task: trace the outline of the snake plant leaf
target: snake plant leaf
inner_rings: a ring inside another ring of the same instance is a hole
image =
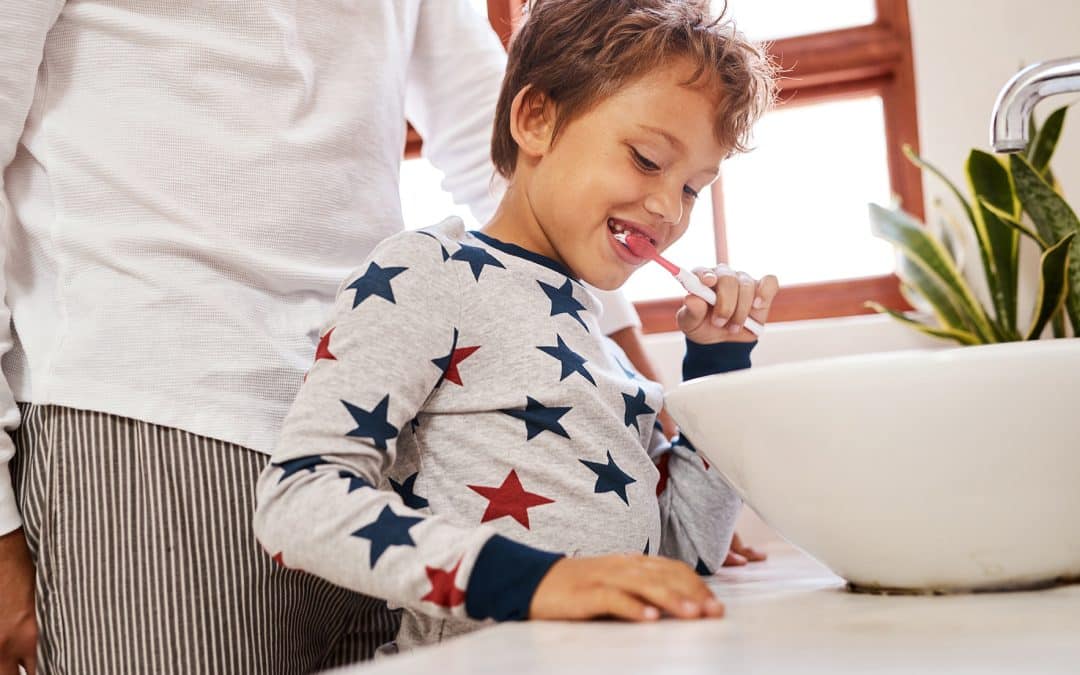
[[[974,209],[974,222],[986,278],[994,306],[997,327],[1003,335],[1018,336],[1016,328],[1019,245],[1019,233],[1004,223],[994,214],[980,205]],[[965,168],[969,185],[977,200],[985,200],[999,209],[1019,216],[1019,206],[1009,174],[1004,165],[994,155],[975,149],[969,155]]]
[[[1064,315],[1061,310],[1060,310],[1053,315],[1051,323],[1054,338],[1061,338],[1066,336]]]
[[[940,280],[906,255],[898,255],[896,274],[902,280],[901,293],[908,302],[919,311],[932,313],[943,329],[970,332],[974,329],[974,323],[964,312],[963,308]]]
[[[1010,170],[1020,199],[1041,237],[1047,241],[1059,241],[1073,233],[1080,232],[1080,221],[1069,205],[1034,168],[1023,156],[1014,154],[1009,156]],[[1068,259],[1068,293],[1065,306],[1074,334],[1080,335],[1080,238],[1074,237],[1071,241]]]
[[[1033,230],[1018,220],[1014,219],[1008,214],[995,208],[983,200],[982,205],[992,211],[1004,222],[1035,241],[1041,251],[1045,252],[1052,246],[1046,242]],[[1067,296],[1068,286],[1064,285],[1061,300],[1056,309],[1051,313],[1052,331],[1055,338],[1065,337],[1064,316],[1061,310]],[[1030,336],[1034,330],[1036,336],[1041,335],[1043,327],[1031,326],[1028,330],[1026,339],[1036,339]],[[1046,294],[1041,286],[1036,306],[1041,307]],[[1044,259],[1042,266],[1044,271],[1040,280],[1044,288],[1046,284],[1046,260]],[[1067,282],[1066,268],[1063,268],[1064,278]]]
[[[916,154],[910,145],[905,144],[902,149],[905,155],[913,164],[921,169],[929,172],[935,176],[945,184],[956,197],[963,207],[967,215],[970,222],[974,225],[975,221],[974,213],[971,205],[965,196],[952,181],[933,165],[928,162]]]
[[[1043,253],[1040,266],[1041,270],[1040,285],[1036,303],[1036,309],[1025,339],[1032,340],[1040,337],[1048,321],[1060,310],[1069,292],[1068,281],[1068,260],[1072,242],[1078,233],[1071,233]]]
[[[963,345],[976,345],[983,343],[976,336],[965,331],[955,329],[931,327],[907,316],[902,313],[885,307],[876,302],[868,301],[864,305],[879,313],[887,314],[895,319],[928,335],[938,338],[954,340]]]
[[[1060,138],[1068,106],[1064,106],[1052,112],[1046,119],[1035,135],[1031,136],[1031,140],[1027,152],[1027,157],[1032,166],[1052,184],[1054,183],[1046,175],[1049,164]]]
[[[1032,239],[1039,247],[1042,252],[1052,246],[1042,238],[1037,232],[1026,225],[1012,215],[1001,210],[991,204],[984,199],[980,198],[980,205],[988,210],[996,216],[1004,223],[1015,229],[1020,233]]]
[[[956,308],[962,317],[964,325],[972,326],[974,334],[983,342],[995,342],[1001,339],[982,307],[940,243],[926,233],[920,223],[902,211],[886,209],[876,204],[870,204],[871,228],[875,235],[892,243],[914,264],[919,266],[930,280],[937,284],[950,299],[950,305]]]
[[[940,240],[958,270],[963,272],[966,255],[966,234],[971,228],[970,224],[961,224],[954,214],[953,210],[946,208],[941,197],[935,196],[932,201],[930,212],[934,214],[936,218],[933,226],[929,220],[925,223],[928,234]]]

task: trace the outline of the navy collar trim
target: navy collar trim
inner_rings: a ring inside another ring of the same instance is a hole
[[[470,230],[468,233],[490,246],[510,255],[525,259],[554,271],[576,281],[577,279],[568,268],[552,259],[514,244],[504,242],[477,230]]]

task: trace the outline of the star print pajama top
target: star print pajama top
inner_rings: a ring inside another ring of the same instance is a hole
[[[664,400],[661,386],[638,375],[618,347],[598,332],[596,300],[560,263],[465,228],[453,218],[425,230],[406,232],[385,240],[341,291],[307,377],[285,421],[278,445],[259,483],[255,529],[261,544],[282,566],[298,568],[404,608],[398,649],[435,642],[491,621],[526,619],[532,595],[547,570],[562,556],[590,556],[622,552],[662,555],[682,560],[706,574],[723,564],[740,503],[729,487],[685,439],[669,443],[654,420]],[[748,367],[751,345],[726,343],[706,346],[688,343],[683,366],[685,378]]]

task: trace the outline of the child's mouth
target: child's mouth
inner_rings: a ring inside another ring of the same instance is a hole
[[[650,237],[647,233],[637,229],[623,221],[617,220],[613,218],[609,218],[607,222],[608,229],[614,234],[618,234],[622,233],[629,234],[636,234],[648,239],[651,244],[655,247],[657,243],[654,239]]]

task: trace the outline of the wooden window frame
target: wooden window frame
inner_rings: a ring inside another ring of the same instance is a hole
[[[916,95],[907,0],[875,0],[876,18],[872,24],[778,39],[769,44],[769,52],[785,73],[779,84],[780,106],[798,106],[875,94],[882,99],[890,190],[897,195],[906,210],[921,219],[924,215],[921,172],[903,157],[902,147],[906,144],[918,151]],[[893,274],[879,276],[794,285],[781,288],[770,313],[770,321],[790,321],[870,314],[864,303],[870,299],[900,310],[911,309],[900,293],[898,278]],[[682,298],[635,302],[646,333],[677,331],[674,317]],[[524,0],[488,0],[488,19],[505,46],[521,16]],[[722,186],[718,180],[712,190],[717,261],[728,261]],[[420,139],[410,127],[405,156],[419,156]]]

